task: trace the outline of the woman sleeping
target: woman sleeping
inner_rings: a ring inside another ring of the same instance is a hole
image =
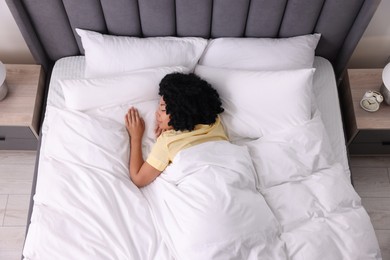
[[[125,118],[126,127],[130,137],[131,152],[129,169],[131,179],[137,187],[142,187],[151,183],[172,161],[176,154],[180,151],[186,148],[209,141],[228,140],[220,121],[218,114],[224,111],[217,91],[211,87],[212,86],[194,74],[188,74],[174,73],[168,75],[163,78],[160,84],[159,95],[161,96],[158,109],[156,113],[156,134],[158,138],[150,154],[145,163],[142,157],[142,137],[145,130],[144,120],[140,117],[136,108],[130,108]]]
[[[285,259],[284,245],[278,238],[280,231],[276,220],[261,194],[257,190],[256,175],[247,147],[234,145],[229,142],[218,115],[224,111],[218,93],[210,84],[193,74],[174,73],[164,77],[160,84],[159,94],[161,98],[157,114],[157,141],[145,162],[142,157],[141,142],[145,127],[144,122],[135,107],[130,108],[125,118],[126,127],[130,137],[131,150],[129,168],[131,180],[144,191],[153,215],[154,222],[170,252],[177,259]]]

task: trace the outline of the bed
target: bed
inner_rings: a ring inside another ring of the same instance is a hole
[[[378,243],[368,215],[351,183],[337,90],[350,57],[380,1],[167,1],[24,1],[6,0],[34,57],[47,73],[46,95],[29,220],[23,255],[25,259],[381,259]],[[193,72],[211,83],[220,93],[225,110],[221,116],[231,143],[213,143],[186,148],[156,181],[140,190],[128,178],[129,139],[123,124],[123,116],[130,105],[138,106],[148,126],[142,143],[145,157],[154,141],[152,123],[158,98],[156,87],[163,76],[172,72]]]

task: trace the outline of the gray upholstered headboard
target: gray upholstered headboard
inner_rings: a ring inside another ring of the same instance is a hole
[[[316,55],[325,57],[333,64],[337,78],[341,79],[342,74],[354,50],[373,15],[378,5],[381,0],[6,0],[9,7],[37,63],[42,65],[49,72],[55,61],[62,57],[82,54],[83,50],[79,39],[75,34],[74,27],[98,31],[107,34],[145,37],[154,36],[198,36],[206,38],[227,37],[264,37],[281,38],[307,34],[315,32],[321,33],[322,37],[316,51]]]

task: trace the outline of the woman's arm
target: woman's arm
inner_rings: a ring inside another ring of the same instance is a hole
[[[146,162],[144,162],[142,155],[142,138],[145,128],[144,120],[140,117],[138,112],[136,108],[131,107],[125,117],[125,121],[126,127],[130,137],[130,151],[129,170],[129,174],[131,179],[136,186],[140,188],[145,186],[153,182],[160,174],[162,172],[156,169]]]

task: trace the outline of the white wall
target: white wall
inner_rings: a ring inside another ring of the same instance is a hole
[[[374,16],[365,32],[356,49],[349,63],[349,67],[354,68],[382,68],[389,62],[390,50],[390,0],[382,0]]]
[[[0,60],[4,63],[15,63],[13,64],[22,63],[34,63],[33,58],[12,16],[7,5],[4,0],[0,0]]]
[[[357,47],[349,63],[349,67],[354,68],[377,68],[384,67],[390,55],[390,0],[382,0],[377,11]],[[4,0],[0,0],[0,60],[6,63],[34,63],[31,53],[30,53],[26,44],[22,37],[16,24]]]

